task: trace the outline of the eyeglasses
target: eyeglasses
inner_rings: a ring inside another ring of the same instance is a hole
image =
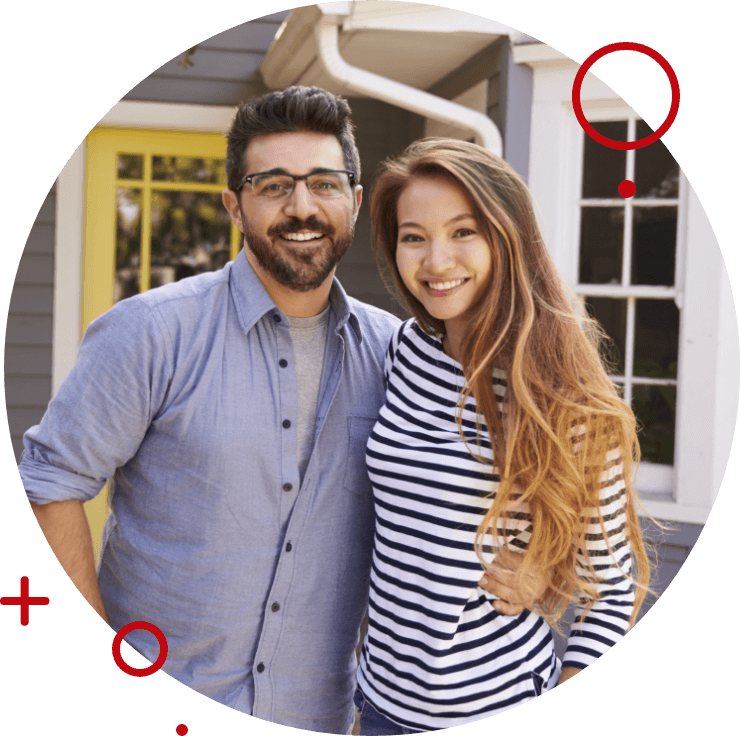
[[[257,173],[245,176],[236,188],[237,192],[241,190],[245,184],[249,183],[255,196],[273,199],[277,199],[289,196],[294,191],[297,181],[304,180],[309,190],[314,196],[322,198],[331,198],[345,196],[349,193],[354,182],[354,172],[346,170],[330,170],[304,175],[297,175],[277,173]]]

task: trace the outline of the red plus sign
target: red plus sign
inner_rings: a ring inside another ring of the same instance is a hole
[[[21,592],[19,597],[4,597],[0,598],[0,605],[19,605],[21,614],[21,624],[25,627],[29,622],[29,605],[49,605],[49,598],[45,597],[29,597],[29,578],[24,575],[21,579]]]

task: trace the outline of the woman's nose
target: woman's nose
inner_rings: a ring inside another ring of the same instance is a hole
[[[424,265],[429,271],[442,273],[455,267],[455,261],[454,254],[448,243],[440,239],[432,239],[429,243],[425,252]]]

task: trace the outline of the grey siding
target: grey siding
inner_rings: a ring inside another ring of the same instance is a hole
[[[53,187],[44,202],[29,235],[19,266],[10,300],[5,347],[5,387],[10,435],[17,461],[22,450],[22,434],[31,426],[39,422],[51,397],[54,250],[55,192]]]
[[[207,104],[212,105],[236,105],[244,100],[267,91],[257,70],[281,23],[288,16],[290,11],[284,11],[236,26],[198,44],[194,52],[189,55],[187,49],[155,71],[123,97],[128,100]],[[183,63],[186,56],[191,60],[192,66]]]

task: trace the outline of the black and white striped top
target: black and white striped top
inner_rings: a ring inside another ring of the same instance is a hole
[[[475,461],[463,442],[456,423],[456,408],[464,381],[461,366],[444,353],[440,340],[426,335],[412,319],[402,324],[394,335],[386,357],[387,399],[367,444],[367,466],[374,493],[376,516],[368,624],[357,679],[365,697],[376,709],[399,724],[421,730],[451,727],[494,714],[530,699],[557,683],[562,665],[555,656],[550,628],[542,618],[529,610],[516,617],[500,616],[491,605],[492,595],[477,586],[483,570],[474,550],[474,536],[498,481],[497,468]],[[624,635],[634,600],[633,585],[613,563],[597,519],[592,517],[586,535],[590,559],[602,580],[595,586],[600,596],[584,622],[573,624],[563,665],[584,668]],[[618,458],[604,471],[601,507],[610,544],[624,573],[630,572],[630,549],[625,533],[623,476]],[[477,449],[475,403],[471,397],[463,410],[463,427],[468,444],[489,461],[493,457],[486,431]],[[526,547],[530,534],[527,513],[507,531],[512,546]],[[503,372],[494,372],[495,392],[503,397],[507,385]]]

